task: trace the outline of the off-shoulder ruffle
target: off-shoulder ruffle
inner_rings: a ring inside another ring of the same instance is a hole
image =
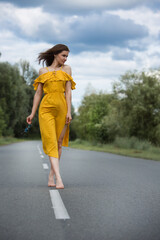
[[[47,81],[71,81],[71,89],[74,90],[75,88],[76,83],[74,81],[72,77],[67,73],[61,70],[59,70],[54,74],[53,72],[49,72],[42,74],[34,80],[34,85],[33,83],[34,89],[35,90],[37,90],[38,84],[38,83],[42,83],[43,84]]]
[[[75,83],[73,79],[70,75],[63,71],[60,72],[64,72],[63,73],[65,77],[65,79],[63,80],[67,81],[71,81],[71,89],[74,90],[75,88],[76,83]]]

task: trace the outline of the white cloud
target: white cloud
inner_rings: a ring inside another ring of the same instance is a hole
[[[40,29],[44,23],[48,24],[48,29],[46,30],[54,31],[57,35],[59,34],[60,20],[58,16],[47,13],[43,11],[42,7],[30,8],[18,8],[11,4],[0,3],[0,16],[1,28],[3,28],[7,27],[14,31],[20,31],[20,34],[23,34],[34,39],[34,38],[40,30]]]
[[[82,0],[67,0],[67,5],[65,0],[51,1],[53,0],[46,0],[45,3],[44,7],[49,10],[49,7],[53,6],[53,8],[63,11],[65,15],[66,10],[68,12],[77,11],[75,12],[90,11],[94,11],[108,9],[128,9],[133,8],[137,6],[140,6],[151,5],[156,7],[157,4],[159,4],[159,0],[150,0],[106,0],[94,0],[90,1]],[[41,4],[43,2],[40,0]]]
[[[79,17],[74,15],[69,16],[65,16],[54,14],[49,13],[44,11],[42,6],[33,8],[21,8],[17,7],[12,4],[8,3],[0,3],[0,23],[1,27],[0,28],[3,30],[9,29],[11,31],[16,32],[16,34],[22,37],[26,37],[31,39],[34,40],[38,40],[38,38],[43,39],[48,36],[51,35],[53,39],[56,39],[54,41],[58,40],[63,40],[65,34],[65,39],[68,39],[71,34],[71,30],[69,26]],[[47,33],[47,36],[44,35]]]
[[[7,29],[14,32],[19,36],[23,38],[27,38],[31,41],[35,41],[58,42],[65,42],[72,43],[73,48],[79,46],[80,51],[88,49],[90,50],[103,48],[103,46],[114,45],[119,45],[131,39],[144,38],[148,34],[146,28],[134,23],[130,20],[123,20],[118,16],[112,15],[106,12],[98,13],[92,13],[88,15],[83,15],[77,16],[73,15],[67,16],[52,14],[45,12],[42,7],[30,8],[18,8],[15,6],[10,4],[0,3],[0,16],[1,29],[3,30]]]
[[[160,21],[159,12],[154,13],[154,12],[147,8],[142,8],[122,11],[122,10],[108,12],[118,16],[122,19],[129,19],[140,25],[145,26],[149,29],[150,35],[142,40],[137,40],[137,39],[129,41],[129,47],[126,45],[113,46],[109,45],[106,51],[102,48],[101,52],[94,50],[79,53],[77,48],[77,54],[70,53],[68,60],[68,64],[71,65],[73,73],[73,77],[77,84],[76,89],[73,93],[73,105],[77,108],[85,92],[85,90],[89,83],[96,89],[110,92],[112,89],[112,82],[118,80],[120,75],[124,74],[128,70],[141,70],[145,68],[155,67],[159,67],[160,54],[159,41],[157,37],[160,30],[159,23]],[[72,31],[69,26],[77,21],[85,23],[85,16],[78,16],[74,15],[66,16],[57,15],[45,12],[42,7],[32,8],[18,8],[10,4],[0,3],[0,21],[1,25],[0,38],[0,43],[2,56],[0,59],[2,61],[8,61],[13,64],[21,59],[28,60],[34,68],[38,70],[40,67],[36,61],[38,54],[39,53],[51,47],[57,43],[57,39],[53,37],[53,32],[55,32],[57,37],[62,40],[65,35],[68,39]],[[52,45],[40,38],[32,41],[27,37],[32,36],[36,37],[41,30],[42,26],[46,28],[46,34],[51,34],[50,36],[54,41]],[[23,39],[21,33],[27,36]],[[17,32],[17,25],[20,33]],[[119,42],[119,37],[117,34],[117,39]],[[142,10],[146,13],[142,14]],[[98,41],[96,45],[100,44]],[[98,16],[98,13],[94,15]]]
[[[76,108],[79,104],[83,96],[88,83],[91,83],[94,88],[98,90],[103,90],[111,92],[112,86],[113,81],[117,80],[120,74],[122,74],[127,70],[131,68],[136,68],[135,62],[131,61],[117,61],[112,59],[112,52],[110,51],[109,53],[91,52],[85,52],[75,55],[70,53],[67,64],[71,65],[73,74],[73,78],[74,78],[77,84],[76,91],[73,91],[73,103]],[[33,42],[29,42],[25,40],[18,38],[10,32],[2,32],[0,35],[0,42],[2,55],[1,57],[1,61],[8,61],[13,64],[21,59],[29,61],[34,68],[38,71],[40,67],[36,61],[38,54],[42,51],[51,47],[53,45],[42,42],[37,43]],[[75,97],[75,103],[74,101]]]
[[[157,36],[159,34],[160,30],[160,10],[157,10],[156,12],[146,7],[142,7],[138,8],[129,10],[122,10],[110,11],[106,11],[109,13],[114,14],[121,17],[123,19],[128,19],[132,20],[137,24],[141,24],[139,25],[146,26],[149,30],[150,34],[153,35]]]
[[[72,0],[68,0],[67,3],[68,4],[71,6],[84,7],[82,8],[101,7],[111,8],[116,7],[125,7],[125,8],[137,5],[138,4],[144,4],[149,2],[149,0],[132,0],[128,1],[120,0],[97,0],[92,0],[92,2],[84,0],[75,0],[77,1]],[[60,2],[65,2],[64,0],[60,0]]]
[[[57,12],[65,14],[69,14],[73,12],[80,13],[87,11],[94,11],[108,9],[119,9],[117,8],[123,9],[127,9],[132,8],[137,6],[148,5],[149,5],[155,8],[160,5],[159,4],[159,0],[128,0],[130,1],[124,0],[98,0],[100,1],[94,0],[90,1],[82,0],[67,0],[67,4],[65,0],[42,0],[36,1],[38,0],[31,0],[25,1],[15,0],[13,1],[11,0],[6,1],[9,2],[16,4],[17,6],[24,7],[32,7],[43,6],[43,8],[47,10],[47,12]]]
[[[30,62],[34,67],[36,66],[36,62],[35,62],[39,52],[44,50],[45,49],[49,48],[50,45],[46,43],[40,42],[41,43],[32,42],[28,42],[27,40],[17,37],[13,32],[7,31],[6,32],[5,30],[0,32],[0,44],[1,48],[0,50],[2,54],[1,59],[1,61],[8,61],[12,64],[19,61],[20,59],[24,59],[30,61]]]

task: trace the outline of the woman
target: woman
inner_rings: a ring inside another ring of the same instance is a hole
[[[39,63],[42,61],[46,64],[47,67],[41,68],[39,71],[39,77],[35,80],[33,85],[36,92],[34,96],[33,105],[31,114],[27,118],[27,123],[31,124],[33,117],[34,117],[43,93],[45,94],[41,102],[39,109],[39,123],[43,148],[44,152],[49,156],[51,167],[48,180],[48,186],[52,187],[54,186],[58,189],[64,187],[60,173],[59,166],[59,161],[61,156],[62,150],[62,146],[68,146],[69,136],[69,125],[72,119],[71,114],[71,90],[75,89],[76,84],[71,76],[71,70],[70,66],[64,64],[66,61],[69,53],[69,49],[66,45],[58,44],[44,52],[40,53],[38,57]],[[54,176],[55,174],[56,185],[54,181]]]

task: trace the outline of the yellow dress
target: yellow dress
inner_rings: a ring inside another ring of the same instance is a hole
[[[47,67],[48,72],[44,73],[34,80],[34,90],[37,90],[38,83],[43,83],[43,90],[45,94],[40,104],[38,113],[40,130],[44,153],[52,157],[59,158],[58,151],[58,140],[63,129],[65,125],[67,110],[67,105],[65,97],[65,86],[67,81],[71,81],[71,90],[75,89],[76,84],[71,76],[62,70],[53,71],[49,71]],[[69,136],[69,123],[61,146],[68,146]]]

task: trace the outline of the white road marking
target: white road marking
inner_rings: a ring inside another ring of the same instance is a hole
[[[42,154],[41,150],[38,144],[37,147],[39,151],[40,154]]]
[[[51,199],[53,208],[54,210],[56,220],[57,219],[70,219],[70,217],[65,206],[59,193],[58,190],[49,190],[50,192]]]
[[[70,217],[65,206],[59,193],[58,190],[49,190],[52,204],[52,206],[54,210],[55,218],[58,219],[70,219]],[[40,154],[41,158],[45,158],[44,157],[38,144],[37,146],[38,150]],[[43,164],[43,168],[45,169],[49,169],[48,164],[44,163]]]
[[[45,169],[49,169],[48,164],[44,163],[43,164],[43,168]]]

